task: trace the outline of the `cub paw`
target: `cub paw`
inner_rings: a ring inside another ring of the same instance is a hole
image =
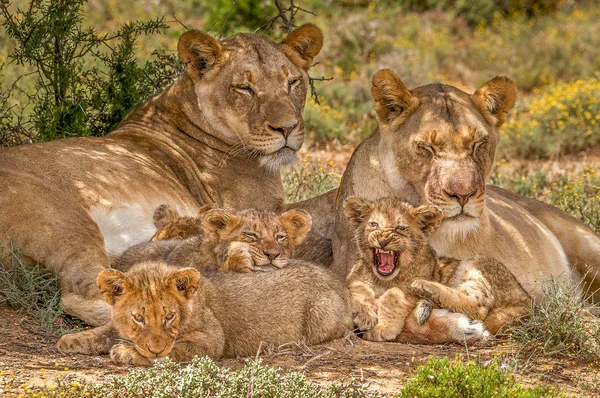
[[[436,286],[432,284],[428,281],[420,279],[415,279],[411,284],[409,288],[410,292],[418,297],[419,297],[431,300],[437,303],[439,302],[439,292]]]
[[[81,338],[80,333],[75,333],[73,334],[63,335],[56,344],[56,348],[63,353],[74,353],[90,355],[90,350],[91,348],[88,343],[87,339]]]
[[[232,242],[229,247],[227,257],[224,263],[220,268],[221,271],[228,272],[234,272],[247,273],[255,271],[249,244],[242,242]]]
[[[124,344],[115,344],[110,351],[110,356],[113,362],[120,365],[125,365],[130,364],[144,366],[149,366],[153,363],[149,359],[137,352],[134,347]]]
[[[376,310],[372,308],[361,308],[355,315],[354,319],[354,323],[359,330],[364,331],[371,330],[377,325],[378,319]]]
[[[386,327],[382,325],[377,325],[372,329],[365,332],[364,333],[362,338],[366,340],[379,342],[392,341],[396,338],[399,333],[400,332],[393,329],[395,328]]]

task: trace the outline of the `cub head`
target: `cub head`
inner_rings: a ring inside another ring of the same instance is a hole
[[[485,183],[493,165],[496,147],[499,137],[499,129],[516,100],[516,86],[508,77],[495,77],[470,95],[452,86],[443,84],[432,84],[408,90],[396,74],[389,70],[381,70],[375,74],[372,80],[372,95],[375,100],[381,138],[379,151],[381,164],[385,166],[384,171],[391,186],[413,204],[430,203],[441,209],[444,215],[444,220],[440,229],[453,234],[465,235],[479,227],[485,207]]]
[[[164,357],[170,353],[178,336],[180,328],[190,319],[193,307],[193,298],[201,282],[200,272],[191,268],[174,268],[161,263],[140,263],[125,273],[112,269],[102,271],[97,278],[97,284],[104,298],[112,307],[112,321],[121,338],[130,342],[141,355],[148,358]]]
[[[231,146],[231,156],[245,153],[249,156],[258,157],[261,166],[274,171],[296,159],[296,152],[304,142],[304,122],[302,117],[309,79],[307,72],[314,58],[320,51],[323,44],[323,35],[319,28],[311,24],[305,24],[291,31],[281,43],[276,43],[260,34],[237,34],[219,41],[208,34],[194,30],[183,33],[178,44],[178,51],[186,66],[186,72],[194,86],[199,114],[190,116],[193,121],[212,135]]]
[[[157,231],[151,239],[151,241],[173,239],[182,239],[201,234],[202,230],[201,219],[204,213],[213,208],[212,204],[202,206],[195,217],[188,217],[182,216],[171,206],[164,204],[156,208],[153,218],[154,224],[157,229]]]
[[[202,221],[206,243],[213,246],[213,252],[218,256],[225,256],[229,247],[232,242],[244,242],[250,245],[252,260],[255,266],[274,266],[278,268],[285,267],[295,247],[303,241],[309,232],[312,224],[312,220],[310,214],[302,210],[289,210],[279,216],[272,212],[247,209],[233,213],[226,210],[217,209],[206,212]]]
[[[344,213],[355,230],[354,236],[364,262],[371,265],[373,273],[381,279],[392,279],[402,272],[402,269],[411,265],[422,247],[427,244],[427,237],[436,230],[442,221],[443,215],[441,211],[431,205],[425,205],[414,207],[407,203],[395,198],[383,198],[376,201],[371,201],[357,197],[348,197],[343,204]]]

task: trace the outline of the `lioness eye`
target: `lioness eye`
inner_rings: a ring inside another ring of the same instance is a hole
[[[475,153],[480,146],[486,142],[486,140],[485,139],[478,141],[474,143],[473,144],[472,149],[472,153]]]
[[[410,228],[407,226],[397,226],[396,229],[397,232],[404,232],[408,230]]]
[[[254,96],[255,94],[254,90],[249,86],[247,85],[240,85],[235,87],[236,90],[244,94]]]
[[[380,225],[376,222],[372,221],[367,224],[371,227],[377,227]]]
[[[255,240],[259,239],[258,238],[258,235],[256,233],[252,232],[244,232],[243,234],[248,238]]]
[[[434,147],[428,143],[420,141],[415,143],[416,146],[418,151],[422,152],[422,153],[426,151],[430,153],[431,155],[436,156],[436,152]]]
[[[295,88],[300,84],[301,80],[300,78],[292,78],[288,83],[288,91],[291,91],[292,88]]]
[[[143,315],[139,314],[132,314],[135,321],[136,322],[142,325],[146,324],[145,323],[145,320]]]

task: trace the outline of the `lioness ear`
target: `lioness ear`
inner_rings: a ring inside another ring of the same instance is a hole
[[[105,300],[109,305],[114,305],[119,296],[121,296],[129,285],[129,279],[124,273],[113,269],[107,269],[100,272],[96,279],[97,285]]]
[[[297,66],[305,70],[308,70],[312,64],[313,59],[320,51],[323,45],[323,35],[321,29],[315,25],[307,23],[291,31],[283,40],[281,44],[283,51],[290,60]]]
[[[386,125],[393,120],[406,117],[416,108],[418,101],[409,91],[397,75],[392,71],[388,69],[384,69],[379,71],[373,76],[371,92],[372,96],[376,103],[376,111],[379,123]]]
[[[153,220],[154,224],[157,229],[161,229],[165,227],[169,223],[173,222],[179,219],[180,217],[179,213],[174,209],[170,205],[162,204],[156,209],[154,213]]]
[[[197,290],[199,286],[200,280],[200,272],[193,268],[183,268],[173,273],[169,278],[169,284],[173,286],[177,291],[183,294],[186,299],[191,299]]]
[[[206,212],[202,218],[202,225],[205,231],[217,235],[217,237],[221,234],[226,233],[233,230],[239,225],[240,219],[239,217],[225,210],[219,209],[214,209]]]
[[[303,210],[296,209],[285,212],[280,216],[280,220],[284,227],[293,246],[295,247],[302,243],[310,231],[312,224],[312,218],[310,214]]]
[[[485,84],[474,93],[471,97],[473,102],[479,109],[489,123],[498,127],[505,122],[507,113],[511,110],[515,103],[516,99],[516,85],[510,78],[503,76],[497,76]]]
[[[443,219],[443,214],[441,210],[434,206],[428,205],[422,205],[418,207],[413,209],[412,213],[419,225],[422,231],[428,236],[434,232],[441,224]]]
[[[221,46],[217,40],[208,34],[197,30],[191,30],[184,33],[180,38],[178,44],[178,51],[183,61],[186,65],[186,69],[191,76],[197,78],[202,78],[203,74],[215,65],[221,60],[222,54]]]
[[[343,206],[343,210],[345,215],[355,226],[359,224],[366,218],[369,216],[372,210],[372,202],[365,199],[353,196],[347,198],[344,202]]]

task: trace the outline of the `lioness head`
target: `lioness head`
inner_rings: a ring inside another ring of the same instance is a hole
[[[375,101],[381,137],[380,146],[381,162],[387,177],[393,189],[404,193],[413,204],[427,202],[440,208],[444,215],[443,227],[449,228],[456,233],[465,234],[478,227],[485,208],[485,183],[492,167],[499,135],[498,128],[505,120],[507,112],[514,106],[516,95],[516,86],[508,77],[496,77],[485,84],[474,93],[470,95],[452,86],[441,84],[432,84],[408,90],[398,76],[389,70],[382,70],[375,74],[372,80],[372,95]]]
[[[310,214],[302,210],[291,210],[284,213],[280,216],[267,211],[249,210],[244,210],[233,213],[229,211],[218,209],[207,211],[202,220],[204,235],[207,243],[214,246],[213,251],[218,255],[226,255],[228,248],[232,242],[244,242],[249,244],[251,252],[252,260],[255,266],[273,266],[281,268],[286,266],[294,248],[302,242],[310,231],[312,220]]]
[[[363,261],[367,264],[371,264],[373,273],[381,279],[393,279],[405,268],[414,262],[415,256],[427,241],[427,237],[442,223],[443,213],[432,205],[422,205],[418,207],[414,207],[407,203],[395,198],[386,197],[375,201],[371,201],[357,197],[348,197],[343,204],[344,214],[355,228],[354,236],[359,248]]]
[[[275,43],[262,35],[254,34],[238,34],[220,41],[205,33],[193,30],[182,34],[178,44],[179,53],[186,66],[186,72],[193,82],[200,114],[193,117],[202,119],[200,124],[210,129],[209,133],[228,143],[232,147],[230,155],[244,152],[252,156],[258,156],[263,167],[273,170],[296,159],[296,151],[303,145],[304,131],[303,112],[309,79],[307,72],[314,58],[321,50],[323,39],[321,29],[311,24],[305,24],[292,31],[281,43]]]
[[[149,358],[164,357],[170,353],[181,328],[191,317],[193,304],[192,299],[200,283],[200,274],[197,270],[190,268],[179,269],[156,263],[140,263],[125,273],[112,269],[102,271],[97,278],[97,284],[104,298],[112,307],[112,321],[121,338],[128,340],[142,356]]]

